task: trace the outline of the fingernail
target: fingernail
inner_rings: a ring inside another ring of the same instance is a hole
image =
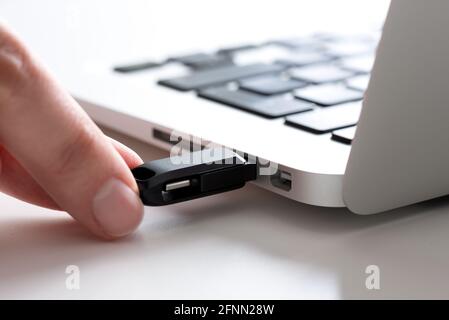
[[[113,178],[107,182],[100,188],[93,201],[93,211],[95,219],[105,233],[110,236],[115,237],[122,237],[131,233],[136,229],[142,220],[143,212],[143,206],[138,196],[133,190],[120,180]]]

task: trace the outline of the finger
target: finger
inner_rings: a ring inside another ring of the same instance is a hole
[[[23,201],[40,206],[55,210],[59,210],[59,207],[34,179],[29,174],[8,152],[0,147],[0,191]]]
[[[128,167],[132,169],[142,164],[144,162],[143,161],[137,153],[125,145],[116,140],[113,139],[109,137],[107,137],[111,142],[112,144],[119,153],[124,160],[128,166]]]
[[[23,201],[46,208],[56,210],[60,210],[60,208],[46,192],[24,168],[21,164],[4,149],[0,147],[0,191]],[[108,137],[115,148],[126,162],[129,168],[133,168],[143,163],[141,158],[134,151],[123,144],[113,139]]]
[[[68,212],[76,219],[96,234],[110,239],[130,234],[138,225],[142,219],[143,207],[137,194],[137,187],[129,168],[109,141],[75,101],[68,95],[31,55],[21,42],[4,27],[0,26],[0,101],[0,142],[48,194],[60,208]]]

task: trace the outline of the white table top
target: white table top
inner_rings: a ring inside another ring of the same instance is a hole
[[[23,203],[0,194],[0,298],[143,298],[166,299],[264,298],[271,299],[326,298],[449,298],[449,279],[446,275],[449,268],[447,245],[449,241],[449,199],[445,198],[384,214],[363,217],[354,215],[344,209],[325,209],[297,203],[250,185],[241,190],[172,206],[147,209],[143,224],[135,235],[118,242],[103,242],[92,237],[66,215]],[[134,148],[147,160],[164,157],[165,152],[115,134],[111,134]],[[65,284],[66,278],[65,269],[69,264],[80,267],[80,290],[68,290]],[[380,290],[367,290],[365,267],[376,264],[380,269]]]
[[[192,298],[265,298],[269,299],[306,298],[449,298],[449,256],[447,248],[449,241],[449,197],[384,214],[364,217],[353,215],[345,209],[326,209],[300,204],[252,186],[237,191],[174,206],[147,209],[143,224],[135,235],[118,242],[103,242],[92,237],[65,214],[35,207],[0,194],[0,298]],[[125,16],[131,13],[129,6],[115,3],[110,9],[106,1],[50,1],[45,2],[6,0],[0,4],[0,15],[7,19],[57,73],[62,74],[70,68],[70,62],[65,69],[47,57],[56,50],[72,62],[102,51],[71,50],[83,41],[76,28],[71,29],[74,36],[64,45],[50,36],[35,38],[36,33],[57,32],[55,26],[65,21],[68,26],[76,26],[79,21],[95,23],[94,13],[104,6],[102,17],[106,19],[112,9],[127,9]],[[288,17],[273,24],[270,37],[281,36],[281,29],[293,25],[292,20],[297,14],[301,23],[315,26],[322,25],[313,15],[287,10]],[[250,30],[225,32],[226,28],[215,27],[213,31],[222,32],[223,39],[210,36],[207,45],[216,46],[220,40],[228,44],[250,38]],[[166,12],[175,1],[162,1],[149,14],[154,34],[165,32],[175,36],[176,30],[162,24],[158,9],[164,4]],[[167,51],[176,45],[183,47],[186,41],[198,47],[207,35],[197,33],[201,26],[192,22],[177,44],[166,44]],[[130,145],[147,160],[166,156],[164,152],[122,136],[117,138]],[[67,290],[65,269],[69,264],[80,267],[80,290]],[[380,269],[380,290],[367,290],[365,268],[376,264]],[[129,35],[129,45],[109,54],[118,58],[140,50],[139,35]],[[333,11],[339,8],[328,0],[329,10],[319,9],[324,1],[309,1],[311,12],[323,11],[323,21],[329,22]],[[350,1],[354,6],[345,6],[341,11],[365,7],[370,13],[373,2]],[[275,9],[272,2],[257,11],[262,18],[253,17],[255,22],[262,22],[263,15]],[[123,41],[125,34],[118,32],[102,41]],[[185,3],[173,22],[196,21],[190,18],[183,20],[179,13],[190,8]],[[235,14],[235,21],[245,20],[243,14]],[[101,20],[98,29],[103,30],[109,25]],[[205,8],[206,2],[194,1],[195,5]],[[285,7],[292,3],[286,1],[275,1]],[[215,22],[211,17],[196,23]],[[245,2],[244,9],[250,12],[251,4]],[[85,11],[88,18],[79,20]],[[332,20],[345,22],[340,16]],[[139,10],[141,19],[146,12]],[[135,24],[143,22],[137,18]]]

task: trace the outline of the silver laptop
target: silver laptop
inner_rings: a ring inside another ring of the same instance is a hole
[[[192,137],[203,145],[214,144],[228,147],[275,163],[278,169],[273,175],[262,176],[254,183],[271,191],[303,203],[328,207],[346,207],[358,214],[372,214],[444,195],[449,193],[449,39],[449,2],[445,0],[392,0],[384,27],[371,33],[350,36],[315,34],[308,37],[271,39],[260,43],[246,43],[233,47],[170,55],[162,59],[111,65],[95,74],[90,71],[85,75],[86,85],[81,84],[71,90],[90,115],[99,123],[165,149],[170,149],[175,142],[170,138],[173,131]]]

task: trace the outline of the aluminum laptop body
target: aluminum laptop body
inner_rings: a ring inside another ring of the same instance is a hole
[[[71,32],[59,31],[55,22],[53,37],[46,39],[38,36],[39,28],[31,31],[23,16],[5,15],[14,27],[14,21],[23,21],[23,25],[17,24],[18,33],[26,38],[47,41],[45,48],[55,48],[50,42],[58,41],[66,43],[57,50],[42,49],[38,52],[95,121],[104,126],[120,131],[143,141],[169,150],[173,145],[169,138],[172,130],[200,139],[201,143],[222,145],[270,161],[278,166],[279,172],[270,176],[261,176],[255,184],[291,199],[313,205],[331,207],[348,207],[351,211],[361,214],[377,213],[449,193],[449,172],[446,168],[449,158],[446,146],[449,135],[447,120],[449,116],[449,3],[444,0],[392,0],[383,31],[377,46],[377,53],[355,133],[351,145],[334,139],[338,130],[315,132],[301,128],[301,121],[309,120],[307,112],[270,117],[272,109],[265,110],[269,117],[242,110],[242,105],[233,100],[232,106],[223,96],[224,86],[218,89],[180,90],[178,77],[189,76],[193,71],[184,63],[165,63],[160,67],[129,74],[116,72],[112,69],[119,64],[132,62],[132,57],[116,54],[134,51],[121,46],[119,39],[133,38],[132,29],[123,27],[103,41],[94,36],[90,41],[91,49],[83,51],[76,47],[77,37],[89,37],[90,29],[86,29],[76,10],[69,13]],[[159,24],[148,30],[152,37],[158,39],[147,52],[155,52],[153,61],[159,62],[168,57],[174,59],[176,43],[183,38],[163,38],[164,33]],[[263,63],[281,41],[274,39],[267,50],[258,51],[244,50],[236,55],[239,64]],[[321,96],[322,105],[312,107],[313,111],[326,112],[334,107],[326,107],[327,100],[336,98],[331,94]],[[297,103],[308,88],[299,88],[289,93],[296,108],[302,108]],[[139,17],[130,17],[118,9],[114,17],[130,24],[138,22]],[[211,38],[211,43],[204,44],[204,51],[211,52],[218,48],[218,39]],[[149,20],[158,18],[170,12],[153,12],[148,8]],[[242,34],[251,28],[236,17],[234,23],[242,28]],[[95,21],[96,27],[106,34],[110,25]],[[288,76],[300,76],[297,85],[302,81],[303,69],[297,68]],[[232,96],[236,81],[230,81],[226,85]],[[326,35],[318,35],[313,39],[327,42]],[[169,13],[183,21],[180,11]],[[259,16],[265,11],[277,11],[272,8],[260,8]],[[246,91],[242,98],[255,98]],[[2,7],[2,12],[8,12],[7,2]],[[311,41],[300,38],[301,46]],[[331,68],[342,66],[337,62],[332,62]],[[182,85],[192,86],[192,82],[181,81]],[[171,21],[177,29],[182,24]],[[323,16],[332,14],[330,10],[323,12]],[[344,59],[345,49],[338,52]],[[110,4],[109,17],[115,4]],[[239,78],[237,85],[239,91],[242,84]],[[223,14],[232,13],[223,7]],[[302,58],[315,56],[303,53]],[[328,1],[329,6],[336,5],[334,1]],[[297,40],[286,42],[294,46]],[[350,81],[344,81],[345,91]],[[261,41],[264,33],[257,33]],[[236,31],[235,38],[243,36]]]

